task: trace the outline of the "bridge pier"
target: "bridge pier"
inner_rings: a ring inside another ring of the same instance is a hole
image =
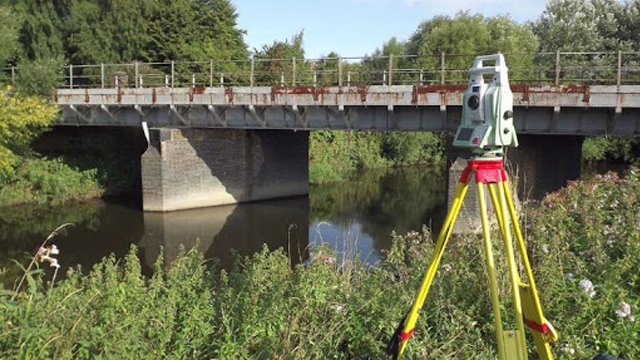
[[[189,129],[159,128],[150,130],[150,144],[141,159],[142,173],[143,210],[164,212],[178,210],[304,195],[308,194],[308,131],[250,130],[226,129]]]
[[[580,136],[519,135],[520,146],[516,148],[509,148],[507,152],[506,169],[511,185],[517,186],[517,195],[516,200],[541,199],[548,193],[555,191],[565,186],[568,181],[577,179],[580,175],[582,154],[581,149],[584,137]],[[457,234],[464,233],[480,233],[481,226],[476,187],[473,183],[467,193],[458,219],[452,231]],[[454,160],[449,169],[448,192],[448,208],[450,208],[460,174],[466,165],[466,160],[457,157],[457,150],[450,159]],[[494,212],[487,194],[487,201],[489,214]]]

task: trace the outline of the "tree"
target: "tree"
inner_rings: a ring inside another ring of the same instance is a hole
[[[540,40],[540,50],[553,52],[557,50],[564,51],[609,51],[626,47],[623,40],[618,37],[618,20],[623,12],[623,5],[615,0],[550,0],[540,17],[533,23],[533,30]]]
[[[396,38],[392,37],[379,48],[370,56],[367,56],[362,62],[362,80],[368,83],[383,84],[387,84],[388,73],[389,69],[389,58],[393,57],[391,65],[393,69],[408,69],[410,63],[410,59],[403,57],[406,53],[406,44],[400,41]],[[404,81],[416,74],[403,73],[399,70],[395,70],[392,76],[396,85]]]
[[[56,106],[48,104],[45,100],[37,97],[25,97],[20,95],[12,94],[12,88],[8,87],[0,92],[0,181],[3,181],[10,177],[13,173],[15,166],[19,164],[20,156],[29,151],[28,146],[31,140],[45,129],[54,119],[58,110]]]
[[[3,68],[14,55],[17,47],[17,29],[18,23],[13,12],[8,8],[0,5],[0,68]]]
[[[296,81],[309,82],[309,66],[304,62],[305,54],[303,45],[304,41],[304,32],[300,31],[289,39],[284,41],[274,41],[272,44],[263,46],[262,50],[258,50],[254,49],[254,57],[256,60],[256,82],[262,85],[275,85],[283,83],[290,86],[293,82],[293,59],[296,58],[296,71],[307,76],[306,78],[296,76]]]
[[[560,60],[561,72],[561,78],[564,82],[605,81],[615,83],[615,71],[617,60],[616,50],[629,49],[629,42],[620,36],[620,19],[624,12],[624,6],[616,0],[552,0],[547,5],[543,13],[533,24],[533,30],[540,40],[540,51],[545,52],[610,52],[610,54],[562,54]],[[555,54],[542,58],[538,59],[538,63],[544,67],[555,70]],[[551,78],[555,75],[549,74],[547,78]]]
[[[533,60],[533,53],[537,50],[538,44],[535,35],[527,25],[521,25],[505,16],[499,16],[487,18],[479,14],[472,15],[467,12],[459,12],[455,17],[443,16],[437,16],[421,24],[407,42],[406,47],[406,53],[419,56],[413,64],[430,72],[425,77],[435,82],[440,78],[441,58],[441,53],[456,54],[445,58],[446,77],[448,82],[466,82],[467,78],[466,71],[476,55],[500,52],[505,53],[508,65],[512,70],[509,77],[516,80],[530,76],[522,70],[518,71],[513,70],[530,68]],[[465,54],[469,56],[463,56],[458,54]]]

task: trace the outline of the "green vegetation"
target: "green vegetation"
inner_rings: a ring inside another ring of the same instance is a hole
[[[314,249],[308,262],[293,269],[284,252],[267,250],[239,261],[230,274],[204,263],[201,255],[191,251],[169,265],[157,262],[153,278],[143,278],[135,248],[121,263],[110,257],[83,276],[77,268],[52,287],[47,284],[48,275],[39,270],[32,272],[23,290],[0,292],[0,319],[4,334],[0,339],[0,357],[49,358],[92,358],[96,357],[260,359],[267,358],[307,359],[312,358],[382,358],[385,343],[411,302],[433,250],[431,234],[414,232],[394,236],[394,246],[377,268],[368,268],[360,263],[335,263],[335,256],[325,248]],[[636,320],[640,306],[640,213],[640,176],[635,169],[626,180],[609,174],[584,182],[577,182],[546,198],[538,208],[528,209],[526,234],[546,314],[562,335],[554,350],[560,359],[591,358],[596,352],[607,352],[627,359],[640,358],[640,321]],[[484,359],[496,357],[490,307],[487,294],[483,255],[476,237],[466,237],[450,245],[409,347],[409,358],[451,358]],[[503,263],[498,262],[501,276],[508,276]]]
[[[324,183],[347,180],[355,171],[367,168],[379,168],[441,161],[444,154],[443,149],[443,135],[438,133],[422,132],[405,133],[393,132],[316,131],[311,133],[309,151],[309,177],[311,183]]]
[[[598,137],[590,137],[585,139],[582,149],[583,153],[583,159],[588,162],[607,161],[622,163],[640,164],[640,139],[636,137],[629,138],[605,136]]]

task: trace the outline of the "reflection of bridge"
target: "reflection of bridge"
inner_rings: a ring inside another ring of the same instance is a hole
[[[307,191],[307,130],[326,129],[436,131],[454,129],[459,122],[462,96],[473,55],[438,54],[433,56],[393,56],[373,58],[336,58],[312,60],[288,59],[251,59],[244,61],[225,61],[76,65],[66,66],[64,84],[55,92],[55,100],[63,109],[62,125],[140,126],[143,121],[152,126],[149,148],[142,157],[144,209],[163,211],[303,194]],[[544,139],[545,151],[540,149],[541,140],[524,139],[523,143],[534,177],[548,170],[564,181],[579,172],[580,146],[583,135],[606,134],[635,136],[640,133],[640,53],[557,53],[507,55],[514,98],[516,128],[521,134],[560,135]]]

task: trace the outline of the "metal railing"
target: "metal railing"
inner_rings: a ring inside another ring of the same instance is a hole
[[[467,84],[468,70],[476,54],[450,54],[442,53],[422,56],[415,55],[323,58],[317,59],[265,59],[256,57],[240,60],[174,61],[144,63],[140,62],[120,64],[66,65],[58,88],[168,87],[219,87],[242,86],[313,87],[336,86],[389,85],[456,85]],[[511,83],[542,84],[560,85],[565,84],[593,84],[616,85],[640,84],[640,52],[556,52],[523,54],[505,54]],[[3,68],[0,80],[14,84],[20,81],[20,67]]]

